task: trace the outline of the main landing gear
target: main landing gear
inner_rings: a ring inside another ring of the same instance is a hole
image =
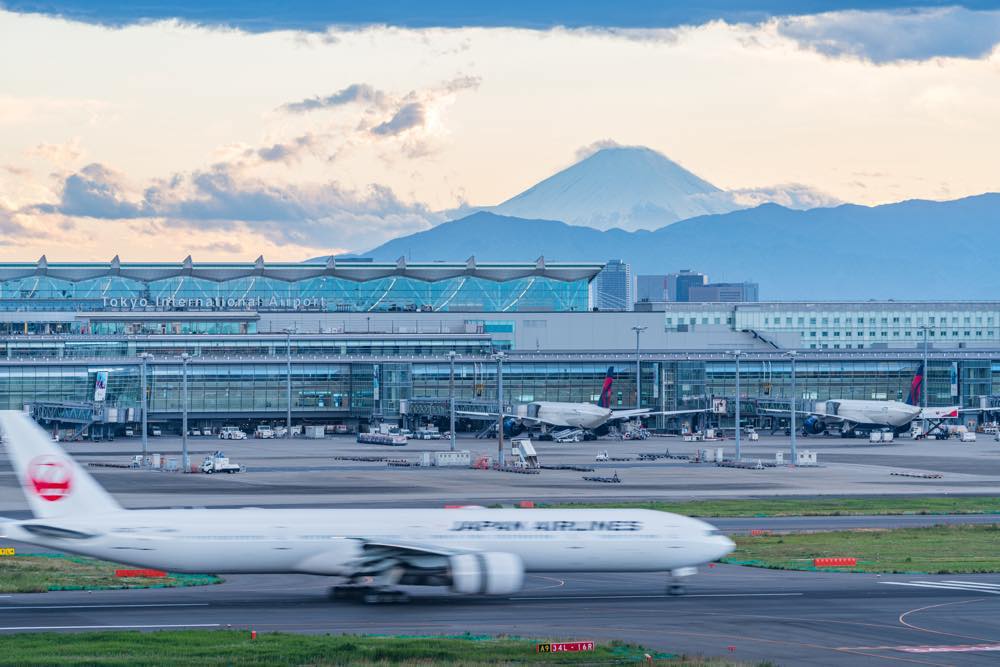
[[[410,602],[409,594],[399,590],[369,586],[349,585],[333,586],[328,593],[331,600],[348,600],[362,602],[366,604],[400,604]]]
[[[667,594],[671,596],[680,596],[686,594],[686,589],[683,580],[697,573],[697,568],[693,567],[676,568],[670,571],[670,581],[667,587]]]

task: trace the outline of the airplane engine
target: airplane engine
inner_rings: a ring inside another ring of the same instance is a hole
[[[524,431],[524,427],[521,421],[513,418],[508,418],[504,420],[504,435],[506,436],[513,437],[518,435]]]
[[[524,575],[524,566],[519,556],[513,554],[495,552],[491,553],[477,553],[456,555],[449,558],[452,590],[458,593],[476,595],[503,595],[517,592],[522,588]]]
[[[803,432],[806,434],[811,434],[816,435],[824,433],[826,430],[826,424],[820,419],[814,416],[810,416],[803,421]]]

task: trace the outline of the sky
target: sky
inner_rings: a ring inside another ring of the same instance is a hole
[[[499,203],[572,163],[591,146],[614,142],[656,149],[720,188],[738,190],[809,189],[824,199],[873,205],[913,198],[951,199],[1000,189],[1000,10],[993,3],[756,1],[677,3],[623,2],[612,11],[607,3],[422,3],[417,14],[404,2],[337,3],[265,2],[144,3],[18,2],[0,2],[0,169],[0,260],[34,261],[44,253],[50,261],[164,260],[298,260],[322,254],[365,251],[395,236],[420,231],[472,208]]]

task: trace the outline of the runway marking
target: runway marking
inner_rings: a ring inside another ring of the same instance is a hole
[[[953,583],[928,581],[914,581],[910,582],[877,582],[886,585],[906,586],[933,589],[940,589],[1000,595],[1000,588],[997,589],[983,588],[976,585],[961,585]]]
[[[996,641],[992,638],[988,639],[979,637],[963,635],[925,628],[911,624],[904,619],[909,615],[936,608],[961,605],[985,601],[985,598],[976,598],[974,599],[949,602],[930,605],[907,611],[899,615],[898,622],[902,625],[914,630],[935,634],[979,641]]]
[[[0,631],[55,630],[110,629],[153,629],[170,628],[221,627],[221,624],[215,623],[208,624],[161,624],[139,625],[88,625],[56,626],[22,626],[0,627]]]
[[[904,652],[915,653],[936,653],[959,652],[973,652],[1000,651],[1000,644],[983,644],[979,645],[951,645],[931,646],[909,647],[905,646],[895,647],[895,650]]]
[[[162,604],[131,604],[109,605],[55,605],[49,606],[27,605],[11,607],[0,607],[0,611],[10,611],[15,610],[20,611],[42,609],[112,609],[135,608],[160,608],[183,607],[209,606],[209,603],[164,603]]]
[[[512,597],[511,600],[548,600],[552,601],[565,600],[588,600],[611,599],[649,599],[672,598],[682,599],[687,598],[724,597],[777,597],[800,596],[804,593],[753,593],[741,594],[696,594],[674,595],[616,595],[594,596],[560,596]]]

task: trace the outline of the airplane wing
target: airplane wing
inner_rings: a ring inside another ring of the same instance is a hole
[[[620,410],[613,411],[609,421],[625,420],[637,417],[641,417],[661,415],[666,416],[673,416],[689,414],[698,414],[708,412],[710,409],[704,408],[702,409],[694,409],[667,411],[652,411],[648,409],[642,409]]]
[[[349,576],[354,577],[377,576],[397,567],[431,570],[446,566],[448,557],[467,552],[461,550],[443,549],[437,546],[414,543],[385,543],[359,538],[363,550],[359,556],[346,564],[351,572]]]

